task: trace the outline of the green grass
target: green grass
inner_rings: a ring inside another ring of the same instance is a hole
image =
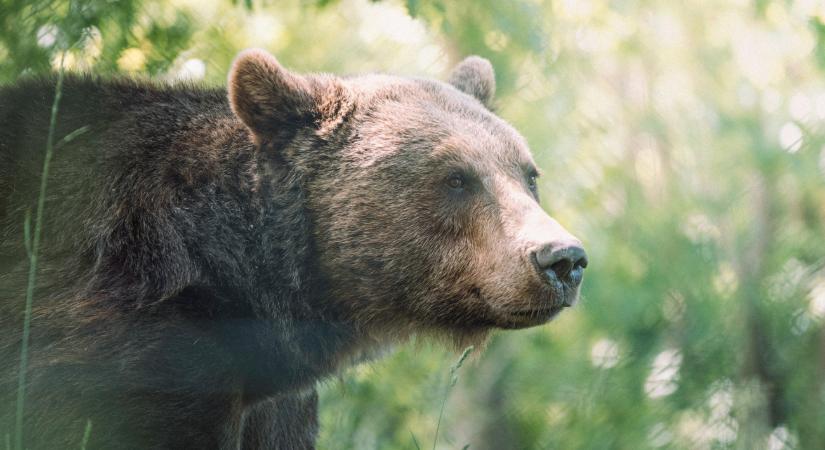
[[[31,213],[27,212],[24,224],[24,233],[25,245],[29,261],[29,267],[24,314],[16,404],[15,421],[14,446],[15,450],[23,450],[23,422],[26,388],[26,377],[28,365],[28,356],[33,298],[36,282],[39,249],[42,230],[43,215],[49,170],[54,148],[54,137],[58,110],[61,97],[64,72],[63,64],[65,53],[62,54],[55,91],[55,95],[51,110],[50,120],[36,209],[33,232],[32,233]]]
[[[92,423],[91,420],[87,420],[86,426],[84,432],[82,441],[81,446],[81,450],[86,450],[86,449],[91,432],[92,427]]]
[[[458,380],[457,372],[474,349],[474,346],[469,346],[464,350],[462,354],[456,362],[450,369],[448,382],[444,394],[437,422],[433,443],[433,450],[435,450],[446,403],[452,389],[456,384]]]

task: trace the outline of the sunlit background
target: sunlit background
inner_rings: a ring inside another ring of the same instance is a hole
[[[544,208],[584,241],[590,258],[580,304],[546,327],[498,334],[484,352],[453,371],[457,381],[451,389],[451,368],[458,355],[425,341],[402,347],[383,360],[348,371],[323,385],[320,449],[409,449],[434,447],[441,449],[717,449],[825,449],[825,92],[825,4],[817,0],[779,1],[512,0],[304,1],[155,0],[31,1],[0,0],[0,81],[13,82],[20,74],[49,72],[63,62],[68,69],[222,84],[233,56],[242,48],[262,46],[294,70],[357,73],[377,71],[441,78],[464,56],[475,53],[491,59],[497,71],[498,113],[525,134],[545,174],[539,179]]]

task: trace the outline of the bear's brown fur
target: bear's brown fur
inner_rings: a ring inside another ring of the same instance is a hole
[[[30,449],[76,448],[88,419],[94,424],[88,448],[313,448],[317,428],[315,382],[414,333],[444,337],[460,345],[481,340],[491,328],[518,328],[544,323],[575,300],[586,260],[578,242],[538,207],[535,164],[522,137],[490,111],[495,85],[492,67],[482,58],[470,57],[455,69],[449,83],[384,75],[345,78],[291,73],[263,50],[242,52],[230,72],[228,90],[74,75],[65,78],[55,134],[58,138],[82,128],[77,138],[56,150],[46,200],[43,241],[33,316],[24,427],[25,446]],[[35,205],[55,80],[26,79],[0,90],[0,359],[1,434],[12,432],[27,259],[22,226],[25,213]]]

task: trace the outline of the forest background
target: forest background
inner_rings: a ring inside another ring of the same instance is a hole
[[[474,53],[490,59],[496,68],[498,113],[526,136],[545,175],[539,179],[544,208],[585,242],[590,258],[580,304],[545,327],[497,334],[485,351],[451,371],[458,355],[423,340],[401,347],[384,359],[348,371],[322,385],[321,449],[414,449],[435,446],[440,449],[648,449],[825,449],[825,4],[815,0],[701,0],[686,2],[639,0],[316,1],[138,0],[42,1],[0,0],[0,83],[57,69],[62,58],[66,69],[217,85],[224,83],[229,64],[239,49],[265,47],[289,68],[310,72],[360,73],[376,71],[441,78],[463,57]]]

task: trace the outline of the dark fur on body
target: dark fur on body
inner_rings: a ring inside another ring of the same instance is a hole
[[[521,328],[546,322],[576,298],[579,283],[549,282],[535,266],[535,249],[574,238],[539,208],[535,184],[535,165],[522,137],[488,109],[496,86],[489,62],[471,56],[454,71],[449,83],[379,75],[348,78],[293,74],[260,50],[239,55],[231,71],[227,90],[68,75],[57,119],[57,139],[88,126],[75,140],[55,150],[47,195],[41,260],[33,315],[25,426],[26,447],[30,449],[76,447],[88,419],[94,424],[89,448],[255,448],[286,449],[313,448],[317,427],[315,382],[417,332],[444,337],[460,346],[482,341],[491,328]],[[0,396],[9,407],[0,411],[0,432],[11,431],[27,263],[22,226],[25,210],[34,209],[55,81],[30,79],[0,89],[0,352]]]
[[[86,125],[91,129],[54,153],[45,211],[44,234],[32,326],[26,431],[28,449],[76,447],[88,418],[95,424],[90,448],[214,448],[216,443],[237,441],[243,413],[266,396],[284,396],[283,402],[305,402],[307,411],[315,409],[313,382],[329,372],[352,331],[321,309],[310,310],[307,300],[323,288],[323,280],[313,278],[309,217],[305,212],[300,175],[270,153],[257,152],[245,127],[232,116],[224,91],[68,76],[65,80],[56,136],[60,137]],[[3,159],[2,261],[0,319],[2,360],[3,432],[12,432],[17,366],[22,307],[28,263],[23,245],[22,224],[26,208],[34,208],[54,86],[53,80],[30,80],[0,91],[0,153]],[[313,430],[312,414],[299,414]],[[251,410],[269,414],[264,404]],[[307,447],[312,436],[299,436]],[[250,440],[263,440],[247,430]]]

